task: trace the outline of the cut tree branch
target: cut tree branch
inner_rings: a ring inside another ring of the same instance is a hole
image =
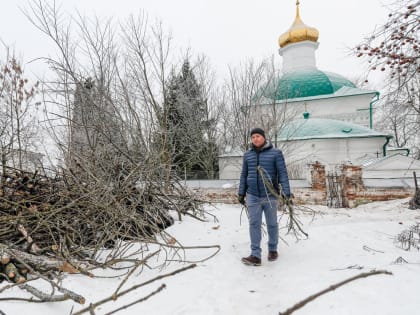
[[[112,294],[112,295],[99,301],[89,305],[89,306],[83,309],[82,309],[72,315],[80,315],[86,312],[93,312],[96,307],[100,305],[104,304],[108,302],[117,300],[120,297],[124,295],[141,287],[149,284],[153,282],[179,273],[196,267],[198,265],[194,264],[189,265],[189,266],[175,270],[175,271],[161,275],[140,284],[134,286],[121,292],[116,295]]]
[[[163,290],[167,286],[164,284],[163,284],[157,288],[157,289],[146,296],[131,303],[123,306],[110,312],[105,314],[105,315],[109,315],[114,314],[121,310],[126,309],[134,305],[142,302],[146,300],[156,294]]]
[[[325,294],[338,288],[348,283],[358,279],[368,277],[374,275],[383,274],[392,275],[392,272],[391,272],[384,270],[371,270],[373,271],[362,273],[357,275],[340,282],[330,286],[327,288],[317,293],[312,295],[297,303],[292,307],[283,312],[279,312],[279,315],[289,315],[306,305],[308,303],[314,300],[320,296]]]
[[[39,299],[40,301],[45,302],[59,302],[64,301],[70,299],[79,303],[80,304],[84,304],[85,302],[85,298],[71,291],[61,288],[61,291],[65,294],[61,295],[51,295],[43,292],[32,286],[25,284],[20,286],[20,288],[25,290],[27,291]]]

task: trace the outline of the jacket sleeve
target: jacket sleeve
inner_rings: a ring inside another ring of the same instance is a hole
[[[289,198],[291,194],[289,182],[287,170],[285,162],[284,157],[281,151],[279,150],[277,155],[276,156],[276,165],[277,175],[279,183],[281,186],[281,191]]]
[[[246,156],[246,152],[243,157],[242,169],[241,171],[240,182],[239,186],[238,195],[242,195],[244,196],[246,195],[247,187],[248,167]]]

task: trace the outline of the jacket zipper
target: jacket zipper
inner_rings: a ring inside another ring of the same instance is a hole
[[[258,169],[259,165],[259,156],[261,151],[257,151],[259,152],[256,152],[257,156],[257,165],[256,169],[257,175],[256,173],[257,177],[256,176],[257,183],[258,197],[262,196],[261,195],[260,187],[259,182],[259,173]]]

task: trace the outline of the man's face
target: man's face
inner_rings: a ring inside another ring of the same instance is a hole
[[[252,143],[255,147],[259,148],[263,146],[265,142],[265,138],[261,135],[257,133],[256,133],[251,136],[251,139]]]

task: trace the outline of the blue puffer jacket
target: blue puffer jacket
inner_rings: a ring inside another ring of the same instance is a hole
[[[260,197],[264,197],[268,194],[271,195],[269,189],[264,186],[263,180],[256,167],[260,165],[265,178],[269,180],[276,191],[280,193],[279,186],[280,183],[283,194],[288,197],[291,195],[288,176],[283,154],[279,149],[273,147],[271,143],[267,141],[265,145],[259,150],[253,147],[244,154],[243,163],[238,194],[241,195],[251,194]]]

